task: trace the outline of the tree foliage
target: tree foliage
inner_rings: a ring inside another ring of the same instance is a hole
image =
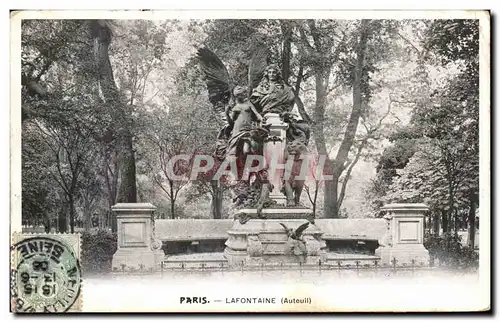
[[[444,231],[449,230],[448,223],[452,218],[459,221],[459,215],[466,213],[470,226],[474,227],[475,209],[478,203],[479,183],[479,92],[478,22],[473,20],[438,20],[429,25],[423,45],[427,52],[427,60],[436,60],[445,68],[455,69],[458,71],[429,93],[428,97],[420,102],[413,111],[411,121],[407,127],[396,133],[394,146],[387,148],[379,162],[377,179],[374,183],[372,193],[386,201],[411,202],[424,202],[430,205],[432,212],[441,216]],[[385,189],[380,189],[381,184]]]

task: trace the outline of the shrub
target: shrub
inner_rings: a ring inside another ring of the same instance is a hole
[[[424,239],[424,246],[428,249],[432,262],[438,262],[440,266],[446,266],[451,268],[466,269],[474,269],[478,267],[479,263],[479,256],[472,248],[463,246],[461,242],[461,237],[454,233],[445,233],[440,236],[432,235],[426,235]]]
[[[82,233],[82,251],[81,262],[83,273],[102,273],[111,272],[112,258],[117,248],[117,234],[106,230],[98,230],[96,231],[86,231]]]

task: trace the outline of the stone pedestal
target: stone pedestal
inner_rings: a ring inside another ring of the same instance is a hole
[[[164,257],[164,252],[161,250],[162,242],[154,239],[153,220],[153,214],[156,207],[148,203],[120,203],[112,207],[113,212],[117,218],[118,249],[113,256],[112,266],[114,270],[120,270],[124,269],[129,271],[157,269]]]
[[[406,264],[410,266],[413,259],[416,265],[422,264],[427,265],[429,262],[429,253],[423,244],[424,226],[424,214],[429,208],[424,204],[389,204],[380,209],[388,212],[385,218],[388,222],[388,230],[381,242],[381,246],[374,253],[381,258],[381,263],[392,264],[394,257],[396,260],[396,265]]]
[[[265,115],[266,123],[269,127],[269,135],[264,144],[264,156],[268,167],[269,181],[273,184],[274,188],[270,193],[270,198],[276,201],[278,205],[286,205],[286,197],[281,193],[282,181],[284,170],[282,166],[285,164],[286,160],[284,159],[286,146],[286,130],[289,125],[281,120],[279,114],[273,113],[268,113]]]
[[[229,236],[224,253],[229,265],[235,267],[243,265],[250,266],[292,264],[290,263],[317,265],[320,260],[324,263],[326,259],[326,244],[321,238],[323,232],[312,223],[302,234],[303,238],[303,244],[288,238],[287,233],[280,223],[285,224],[288,228],[295,229],[308,221],[306,217],[310,216],[312,212],[308,209],[298,209],[292,208],[274,209],[263,209],[263,213],[268,219],[252,219],[242,225],[237,219],[228,233]],[[251,213],[255,209],[244,209],[240,212]],[[279,216],[283,218],[275,218]]]

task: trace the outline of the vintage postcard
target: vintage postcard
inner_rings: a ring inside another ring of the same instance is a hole
[[[457,312],[490,310],[490,13],[481,11],[114,11],[20,11],[11,13],[11,168],[10,257],[11,311],[15,313],[48,312]]]

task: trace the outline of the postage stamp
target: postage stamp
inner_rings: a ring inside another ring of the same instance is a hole
[[[11,312],[26,313],[47,312],[51,313],[70,312],[77,312],[81,310],[82,304],[82,276],[80,264],[80,234],[24,234],[14,233],[11,249]]]

